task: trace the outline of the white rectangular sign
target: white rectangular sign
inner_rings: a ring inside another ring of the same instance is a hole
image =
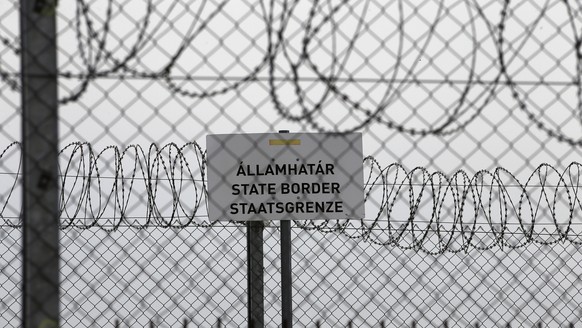
[[[335,135],[320,133],[268,133],[266,134],[241,134],[207,135],[208,212],[211,220],[235,220],[239,221],[291,219],[295,220],[364,218],[362,134],[358,133]]]

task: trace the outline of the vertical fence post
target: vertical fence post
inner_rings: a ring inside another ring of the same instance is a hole
[[[281,286],[282,308],[282,328],[291,328],[293,324],[292,311],[292,254],[291,250],[292,246],[291,237],[291,219],[280,221],[281,237]],[[289,130],[280,130],[279,133],[289,133]]]
[[[264,279],[263,274],[264,270],[263,261],[263,221],[247,221],[247,259],[248,273],[247,277],[248,287],[248,328],[260,328],[264,327]]]
[[[23,327],[59,327],[59,282],[58,177],[58,107],[57,84],[56,35],[56,0],[20,0],[22,107],[23,187],[23,210],[22,214],[23,230]]]

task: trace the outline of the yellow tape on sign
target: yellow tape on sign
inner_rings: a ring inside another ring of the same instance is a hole
[[[299,139],[270,139],[269,141],[269,145],[274,146],[297,145],[301,145],[301,140]]]

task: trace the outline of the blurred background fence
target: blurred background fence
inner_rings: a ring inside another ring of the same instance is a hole
[[[234,222],[211,222],[206,213],[206,134],[293,131],[344,133],[355,130],[363,133],[366,218],[336,221],[296,221],[292,222],[294,321],[298,326],[345,326],[372,327],[382,321],[397,328],[416,321],[420,327],[447,325],[461,328],[476,323],[488,327],[581,324],[581,204],[580,200],[582,107],[582,7],[575,1],[337,1],[264,0],[252,1],[76,1],[51,9],[51,1],[30,2],[42,17],[55,16],[58,71],[58,194],[60,257],[60,324],[65,327],[90,326],[146,326],[150,321],[160,326],[178,326],[186,319],[193,326],[245,326],[247,318],[245,225]],[[23,143],[23,48],[19,1],[9,0],[0,5],[0,167],[0,326],[19,327],[23,313]],[[279,222],[265,222],[265,326],[280,326]]]

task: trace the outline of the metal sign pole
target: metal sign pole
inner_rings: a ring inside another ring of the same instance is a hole
[[[292,245],[291,240],[291,220],[280,220],[281,238],[280,242],[281,244],[281,284],[282,306],[282,328],[291,328],[293,323],[292,316],[292,258],[291,249]],[[280,130],[279,133],[289,133],[289,130]]]
[[[263,274],[264,270],[263,261],[263,221],[247,221],[247,259],[248,273],[247,278],[248,286],[248,328],[264,328],[264,279]]]
[[[292,328],[292,269],[291,245],[292,247],[291,238],[291,220],[281,220],[281,280],[282,302],[282,328]]]

